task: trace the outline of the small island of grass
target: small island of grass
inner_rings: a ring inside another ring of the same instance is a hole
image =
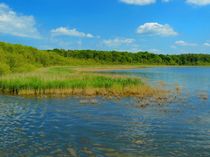
[[[113,75],[96,73],[92,72],[82,71],[81,67],[79,71],[72,67],[62,66],[53,67],[43,68],[37,70],[33,72],[12,74],[6,75],[0,77],[0,92],[4,94],[20,95],[29,96],[64,96],[68,95],[89,96],[114,96],[118,97],[125,96],[130,96],[141,97],[157,95],[160,90],[152,88],[145,84],[142,80],[138,78],[115,75]]]

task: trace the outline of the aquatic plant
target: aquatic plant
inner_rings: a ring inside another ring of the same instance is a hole
[[[76,71],[70,67],[52,67],[48,68],[44,68],[34,72],[28,73],[11,74],[0,77],[0,92],[5,94],[20,95],[35,95],[39,96],[58,95],[70,95],[91,96],[95,96],[99,95],[104,96],[131,96],[142,97],[155,95],[159,95],[160,91],[159,89],[152,88],[145,84],[142,80],[138,78],[122,76],[105,74],[95,73]]]

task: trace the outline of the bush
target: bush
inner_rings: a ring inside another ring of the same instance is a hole
[[[2,75],[7,74],[11,72],[10,69],[10,68],[7,64],[3,63],[0,63],[0,75]]]
[[[36,69],[37,69],[37,67],[31,64],[23,64],[23,65],[16,67],[13,69],[15,73],[16,72],[20,73],[25,72],[30,72]]]

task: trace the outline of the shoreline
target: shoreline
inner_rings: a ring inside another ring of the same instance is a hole
[[[145,97],[156,97],[160,98],[162,94],[162,96],[166,96],[169,91],[161,89],[154,88],[147,86],[139,86],[135,87],[130,87],[123,89],[115,88],[117,89],[112,88],[112,89],[101,88],[97,88],[75,89],[42,89],[38,90],[30,89],[26,89],[15,91],[6,91],[0,92],[1,95],[15,96],[38,97],[65,97],[72,96],[91,97],[101,96],[104,97],[117,97],[115,98],[124,97],[133,97],[142,99]]]
[[[42,68],[37,70],[33,72],[12,74],[3,76],[0,77],[0,93],[2,94],[24,96],[103,96],[108,97],[112,96],[117,97],[128,97],[130,96],[139,98],[148,97],[162,97],[159,95],[166,95],[165,90],[151,87],[144,82],[139,78],[127,76],[95,73],[92,72],[98,71],[102,69],[106,70],[115,69],[120,69],[119,66],[111,67],[98,67],[92,68],[88,67],[82,68],[84,67],[52,66],[54,67]],[[130,68],[134,68],[133,66],[131,67],[120,66],[127,69]]]
[[[186,65],[101,65],[93,66],[89,65],[91,66],[84,66],[86,67],[80,66],[72,66],[72,68],[82,72],[94,72],[101,71],[118,70],[125,70],[134,69],[151,68],[161,67],[163,68],[172,67],[172,68],[174,67],[179,68],[180,66],[180,68],[184,67],[188,68],[195,67],[203,67],[210,68],[210,65],[188,65],[190,66]]]
[[[139,98],[151,96],[152,97],[159,97],[158,92],[165,96],[165,90],[161,87],[151,87],[149,84],[145,83],[145,80],[137,77],[131,76],[127,76],[118,74],[114,75],[108,73],[106,74],[99,72],[115,70],[148,68],[163,67],[190,67],[207,67],[205,66],[177,66],[137,65],[103,65],[101,66],[54,66],[43,68],[38,69],[32,72],[22,73],[17,73],[0,76],[0,94],[3,95],[33,96],[51,96],[55,97],[72,96],[105,96],[126,97],[130,96]]]
[[[161,87],[153,87],[146,83],[144,79],[132,76],[127,76],[118,74],[116,75],[99,73],[104,71],[130,69],[148,68],[157,67],[202,67],[200,66],[170,66],[136,65],[129,66],[125,65],[106,65],[102,66],[54,66],[43,68],[38,69],[32,72],[22,73],[17,73],[0,76],[0,94],[3,95],[26,96],[42,97],[49,97],[78,96],[101,96],[108,97],[112,96],[117,97],[135,97],[139,98],[146,97],[161,97],[162,94],[165,98],[167,92]]]

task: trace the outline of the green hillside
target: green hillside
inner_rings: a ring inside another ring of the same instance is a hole
[[[123,65],[121,64],[128,65],[210,65],[210,55],[206,54],[193,54],[171,55],[155,54],[147,52],[130,53],[128,52],[105,51],[85,50],[65,50],[61,49],[47,50],[39,50],[32,47],[15,44],[11,44],[3,42],[0,42],[0,75],[9,73],[20,72],[27,72],[35,70],[35,69],[43,67],[56,66],[87,65]]]
[[[14,72],[24,72],[33,71],[33,70],[38,68],[51,66],[64,65],[76,65],[97,64],[93,61],[85,60],[81,59],[77,59],[67,58],[60,55],[54,52],[50,52],[39,50],[35,48],[32,47],[6,43],[2,42],[0,42],[0,75],[9,73]]]

